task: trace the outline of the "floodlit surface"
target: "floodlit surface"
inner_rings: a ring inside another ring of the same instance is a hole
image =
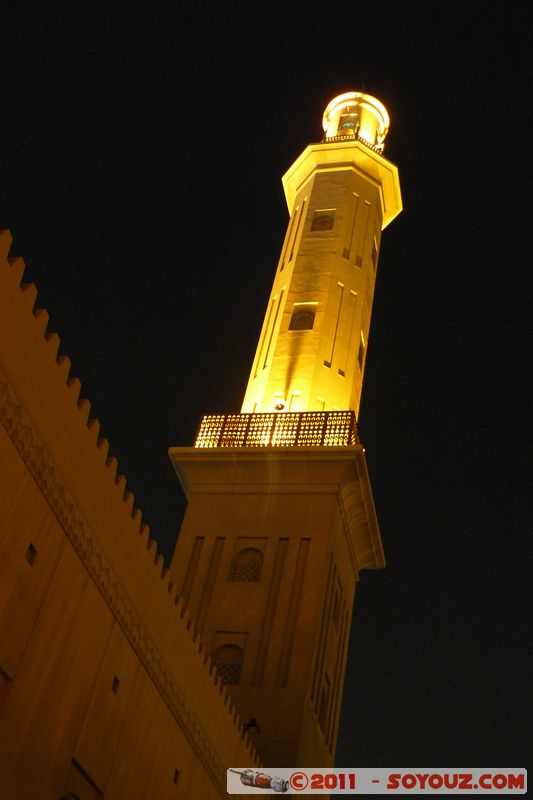
[[[389,124],[388,112],[379,101],[369,95],[350,91],[335,98],[326,108],[323,121],[326,139],[305,149],[282,178],[291,218],[277,267],[241,411],[248,414],[329,412],[343,410],[359,412],[382,230],[401,210],[401,196],[397,168],[380,154]]]

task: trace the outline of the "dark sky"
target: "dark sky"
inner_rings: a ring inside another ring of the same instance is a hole
[[[69,357],[142,511],[167,558],[173,549],[184,504],[166,452],[169,445],[190,445],[202,413],[239,411],[288,218],[280,177],[309,142],[320,140],[322,109],[336,93],[363,89],[384,101],[392,120],[385,155],[399,165],[405,211],[384,232],[360,419],[388,565],[386,571],[363,573],[359,585],[337,760],[343,766],[524,766],[532,744],[527,742],[526,618],[528,570],[526,321],[530,315],[527,180],[526,3],[398,3],[393,6],[347,2],[314,4],[168,3],[145,3],[112,4],[100,15],[91,4],[64,4],[56,15],[49,4],[33,4],[30,14],[14,3],[1,16],[0,224],[14,233],[13,254],[25,257],[28,273]]]

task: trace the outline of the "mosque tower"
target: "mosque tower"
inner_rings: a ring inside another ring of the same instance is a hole
[[[324,140],[308,146],[282,177],[290,218],[240,414],[204,416],[193,448],[170,448],[170,456],[189,502],[172,565],[181,596],[198,634],[219,670],[266,766],[323,766],[333,765],[355,588],[362,568],[382,568],[385,563],[364,453],[356,427],[365,364],[381,232],[402,210],[398,171],[382,154],[389,123],[388,113],[380,101],[357,91],[334,97],[323,114]]]

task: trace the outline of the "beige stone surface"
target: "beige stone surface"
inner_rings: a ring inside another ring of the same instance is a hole
[[[384,567],[384,559],[362,446],[354,447],[171,449],[171,457],[189,502],[173,561],[178,587],[184,587],[190,568],[198,536],[204,541],[187,601],[190,616],[197,621],[198,634],[210,652],[224,634],[227,641],[240,643],[245,653],[239,683],[227,686],[243,719],[257,718],[262,731],[254,737],[265,766],[326,766],[333,763],[355,586],[361,569]],[[230,578],[235,553],[251,544],[263,550],[263,565],[258,582],[233,582]],[[326,674],[331,685],[329,696],[321,701],[322,687]],[[334,620],[334,594],[338,592],[338,619]],[[284,557],[277,573],[281,545]],[[219,555],[215,564],[214,554],[217,547]]]
[[[225,771],[229,766],[259,763],[234,707],[196,639],[170,576],[166,571],[122,477],[117,475],[117,460],[108,458],[108,442],[98,439],[99,423],[89,418],[90,404],[80,397],[80,382],[69,377],[69,359],[57,359],[58,336],[46,332],[48,314],[35,310],[35,287],[20,287],[24,263],[8,259],[11,235],[0,233],[0,751],[0,797],[54,799],[69,789],[82,800],[104,795],[110,798],[225,797]]]

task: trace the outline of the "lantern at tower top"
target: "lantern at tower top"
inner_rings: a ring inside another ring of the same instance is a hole
[[[325,140],[344,138],[357,138],[362,139],[380,152],[384,146],[384,142],[389,126],[389,116],[385,107],[380,101],[370,95],[359,92],[347,92],[336,97],[329,103],[324,112],[323,119],[323,127],[325,134]]]

